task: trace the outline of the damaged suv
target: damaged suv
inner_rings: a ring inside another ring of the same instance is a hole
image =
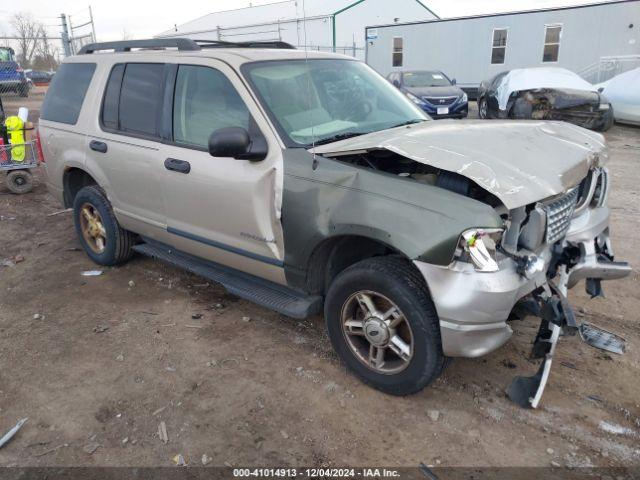
[[[341,55],[295,51],[285,44],[233,43],[182,39],[159,39],[88,45],[61,66],[47,93],[39,126],[50,192],[73,211],[78,237],[89,257],[102,266],[124,263],[137,251],[221,283],[229,292],[297,319],[324,312],[329,338],[341,358],[360,379],[385,392],[402,395],[418,392],[441,374],[447,357],[480,357],[502,346],[513,333],[508,322],[525,310],[542,318],[535,351],[547,359],[536,378],[518,378],[509,391],[514,400],[535,408],[542,392],[560,330],[577,328],[564,294],[582,279],[596,296],[602,280],[628,276],[628,265],[614,261],[609,236],[607,152],[601,135],[561,122],[435,122],[366,64]]]

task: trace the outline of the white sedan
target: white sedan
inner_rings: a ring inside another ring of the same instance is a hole
[[[613,107],[615,121],[622,123],[626,123],[636,125],[640,125],[640,68],[636,68],[616,76],[609,80],[598,85],[598,90],[609,100]]]

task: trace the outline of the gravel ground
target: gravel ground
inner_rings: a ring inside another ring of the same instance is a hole
[[[640,324],[640,293],[637,271],[625,280],[605,285],[606,298],[592,300],[578,287],[570,295],[579,317],[627,338],[627,353],[621,357],[591,348],[575,337],[562,338],[542,406],[537,411],[518,409],[505,398],[505,389],[515,374],[532,374],[538,366],[527,358],[538,325],[533,317],[514,324],[514,340],[484,359],[456,360],[430,389],[404,399],[388,396],[364,386],[346,371],[330,349],[321,317],[297,322],[229,295],[223,289],[194,276],[140,256],[121,268],[106,268],[100,277],[82,277],[81,272],[97,268],[78,247],[70,214],[48,215],[61,209],[49,196],[38,174],[35,192],[17,197],[0,184],[0,260],[21,255],[25,260],[0,269],[0,435],[25,416],[30,418],[16,437],[0,451],[1,466],[156,466],[171,465],[175,454],[182,454],[191,465],[201,464],[204,454],[211,465],[328,466],[360,465],[417,466],[420,462],[444,466],[640,466]],[[640,181],[640,129],[616,126],[606,134],[611,147],[612,196],[612,238],[618,257],[639,265],[640,227],[638,188]],[[28,101],[35,117],[42,91],[36,91]],[[7,96],[5,106],[15,109],[22,99]],[[161,439],[162,424],[166,428],[167,442]]]

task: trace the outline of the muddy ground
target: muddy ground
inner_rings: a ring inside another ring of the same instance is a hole
[[[49,197],[39,175],[35,192],[17,197],[0,185],[0,260],[21,255],[25,261],[0,268],[0,435],[22,418],[30,418],[13,441],[0,450],[0,465],[41,466],[103,465],[170,466],[174,455],[182,453],[191,464],[200,464],[204,454],[212,465],[329,466],[360,465],[415,466],[421,463],[446,466],[640,465],[640,291],[637,270],[630,278],[605,285],[607,297],[590,300],[580,287],[570,293],[580,318],[627,337],[627,353],[621,357],[591,348],[575,337],[562,339],[541,408],[526,411],[511,404],[504,393],[514,374],[533,374],[538,366],[527,359],[538,323],[532,318],[514,324],[515,336],[507,345],[483,359],[454,361],[440,380],[420,394],[404,398],[388,396],[366,387],[348,373],[332,352],[321,318],[297,322],[226,294],[224,290],[197,277],[140,256],[121,268],[106,268],[100,277],[83,277],[80,272],[96,268],[79,248],[69,214],[48,215],[62,208]],[[619,257],[639,265],[640,232],[640,129],[616,126],[606,134],[611,147],[612,196],[612,238]],[[163,444],[157,433],[161,421],[165,424],[169,442]],[[28,101],[35,117],[41,96],[37,92]],[[11,110],[23,100],[8,96],[4,104]]]

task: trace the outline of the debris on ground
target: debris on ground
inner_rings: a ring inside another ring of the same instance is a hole
[[[95,442],[90,442],[92,443],[87,444],[83,447],[83,451],[88,454],[91,455],[101,446],[100,444]]]
[[[437,410],[428,410],[427,414],[432,421],[436,422],[438,421],[440,416],[440,412]]]
[[[629,428],[616,424],[605,421],[600,421],[598,427],[605,432],[610,433],[616,435],[625,435],[634,437],[637,436],[636,432]]]
[[[185,458],[182,454],[176,454],[172,459],[173,463],[178,466],[187,466],[187,462]]]
[[[546,452],[548,453],[546,454],[552,455],[554,454],[554,450],[551,448],[547,448]]]
[[[63,448],[65,448],[69,446],[69,444],[65,443],[53,448],[36,454],[33,454],[34,457],[41,457],[55,452]]]
[[[103,272],[102,270],[87,270],[89,271],[84,271],[80,274],[83,276],[89,277],[96,276],[100,276],[104,273]]]
[[[0,266],[12,267],[19,263],[23,262],[25,259],[25,257],[21,255],[17,255],[10,257],[0,260]]]
[[[284,439],[288,439],[289,437],[288,433],[286,431],[282,430],[281,429],[281,434]]]
[[[242,319],[242,321],[247,323],[251,321],[251,318],[248,316],[243,316]]]
[[[203,314],[199,313],[195,313],[191,315],[191,318],[194,320],[198,320],[202,318],[203,316]]]
[[[73,208],[69,208],[48,214],[47,213],[47,217],[51,217],[66,213],[72,212],[73,210]]]
[[[164,406],[156,410],[151,414],[154,416],[155,416],[159,414],[167,408],[167,406]]]
[[[116,361],[121,362],[125,361],[124,360],[124,356],[123,354],[119,354],[116,358]]]
[[[1,448],[10,441],[26,422],[29,418],[26,418],[22,419],[0,439],[0,448]]]
[[[205,454],[203,454],[201,460],[202,465],[205,466],[212,462],[212,458]]]
[[[168,436],[166,427],[166,423],[163,421],[161,421],[158,427],[158,435],[160,439],[164,444],[168,443]]]
[[[37,313],[33,315],[33,319],[36,320],[44,320],[45,316],[41,314]]]
[[[131,288],[135,287],[135,282],[132,280],[131,279],[128,283],[128,286]]]
[[[109,331],[109,326],[101,324],[95,326],[93,330],[94,333],[102,333],[107,331],[108,329]]]

